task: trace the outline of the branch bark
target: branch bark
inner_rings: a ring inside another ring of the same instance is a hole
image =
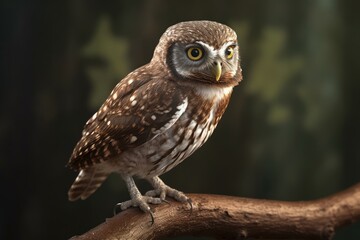
[[[338,228],[352,223],[360,219],[360,183],[348,189],[328,197],[312,201],[292,202],[251,199],[238,197],[202,194],[187,194],[192,200],[192,211],[189,205],[169,200],[169,204],[164,203],[152,207],[154,213],[155,221],[151,226],[150,216],[135,208],[124,211],[109,219],[95,228],[80,236],[75,236],[70,240],[115,239],[161,239],[165,237],[190,235],[199,236],[210,236],[220,239],[242,239],[246,238],[259,239],[331,239]]]

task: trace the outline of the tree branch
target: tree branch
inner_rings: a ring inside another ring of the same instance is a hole
[[[200,194],[187,194],[192,200],[192,211],[188,204],[179,203],[169,199],[169,204],[164,203],[152,207],[154,213],[155,221],[151,226],[150,216],[135,208],[124,211],[84,234],[80,236],[73,237],[72,240],[109,239],[160,239],[165,237],[189,235],[202,236],[210,236],[222,239],[264,238],[269,239],[279,238],[284,239],[331,239],[337,229],[343,226],[348,225],[360,219],[360,183],[348,189],[320,200],[296,202],[274,201],[243,198],[227,196]]]

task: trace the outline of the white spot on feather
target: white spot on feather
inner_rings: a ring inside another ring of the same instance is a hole
[[[135,136],[131,136],[130,141],[130,143],[134,143],[137,139],[137,137]]]
[[[92,116],[92,120],[95,120],[97,116],[97,112]]]

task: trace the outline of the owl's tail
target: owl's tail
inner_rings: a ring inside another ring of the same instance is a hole
[[[90,167],[90,168],[83,170],[81,170],[68,192],[68,197],[70,201],[75,201],[79,199],[83,200],[87,198],[99,188],[104,181],[108,176],[109,172],[100,171],[100,170],[95,167]]]

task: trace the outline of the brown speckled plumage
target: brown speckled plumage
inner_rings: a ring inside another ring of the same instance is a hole
[[[228,104],[233,88],[242,79],[238,53],[237,38],[235,32],[227,26],[214,22],[206,21],[181,22],[168,28],[161,38],[150,63],[139,68],[129,74],[119,82],[96,114],[86,123],[80,140],[76,146],[68,164],[70,168],[80,171],[79,175],[69,191],[69,200],[85,199],[95,191],[111,172],[119,172],[127,184],[132,200],[124,203],[121,208],[124,209],[130,206],[138,206],[145,211],[151,211],[147,203],[159,203],[167,195],[182,201],[188,199],[182,193],[168,187],[157,177],[170,170],[189,156],[197,149],[204,144],[215,128],[224,112]],[[156,189],[145,196],[140,195],[133,181],[133,176],[147,179]],[[192,61],[185,55],[189,48],[194,46],[203,53],[203,57],[198,61]],[[213,73],[220,70],[220,77],[216,80]],[[234,50],[234,56],[228,58],[228,51]]]

